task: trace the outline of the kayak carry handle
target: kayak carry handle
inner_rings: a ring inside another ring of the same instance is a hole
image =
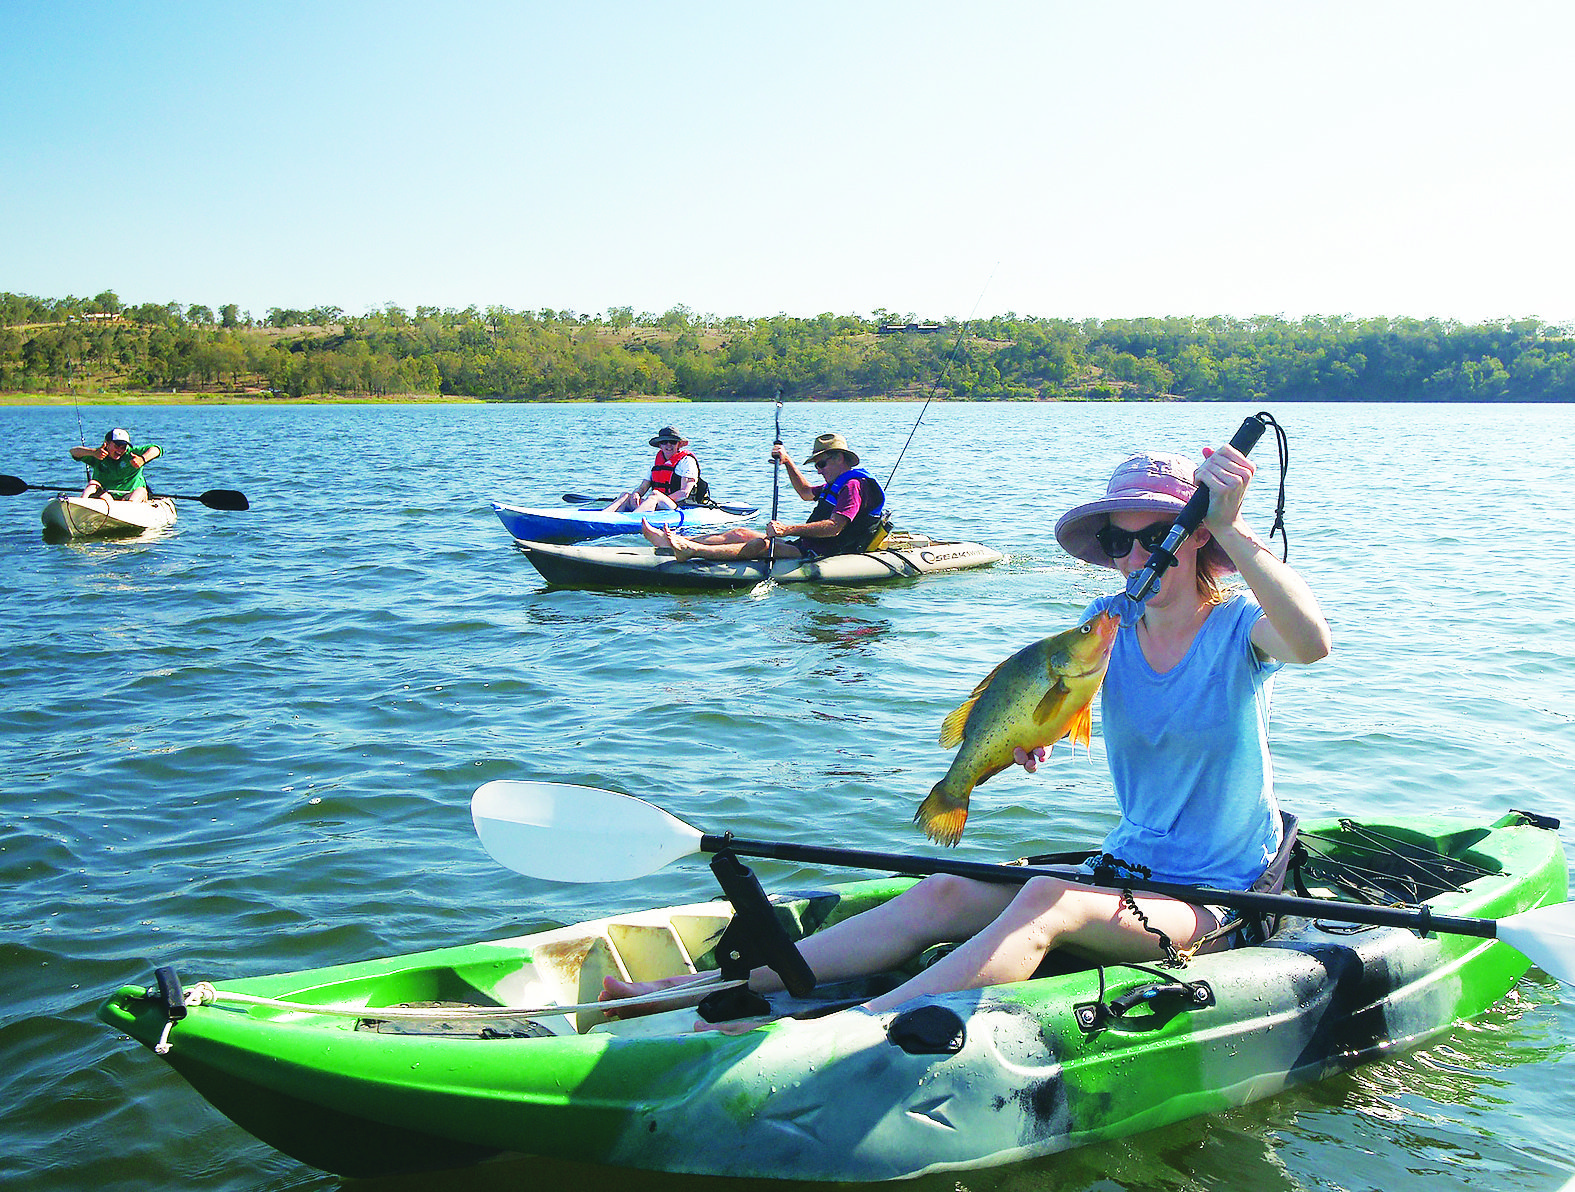
[[[162,1004],[166,1019],[161,1035],[153,1049],[157,1054],[164,1055],[170,1051],[170,1033],[175,1023],[188,1015],[180,980],[172,966],[161,966],[154,971],[157,985],[157,995]],[[154,991],[150,989],[148,995],[153,997]]]

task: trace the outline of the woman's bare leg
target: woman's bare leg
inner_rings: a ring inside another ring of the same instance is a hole
[[[1053,878],[1036,878],[1025,884],[995,921],[903,985],[866,1003],[865,1008],[875,1012],[886,1011],[915,997],[1027,980],[1050,950],[1061,947],[1107,961],[1151,961],[1164,956],[1159,938],[1145,928],[1126,906],[1119,891],[1076,884]],[[1137,901],[1150,923],[1168,936],[1180,948],[1218,926],[1211,913],[1179,901],[1149,896]]]
[[[925,879],[894,899],[807,937],[798,948],[819,983],[830,982],[886,970],[907,962],[933,944],[969,936],[998,918],[1012,901],[1016,888],[943,875]],[[713,974],[686,974],[649,982],[627,982],[606,978],[602,998],[615,999],[672,987],[675,999],[656,1008],[665,1009],[696,1004],[703,995],[687,995],[681,987]],[[749,987],[760,993],[782,990],[781,980],[768,968],[758,968],[750,975]],[[652,1007],[639,1007],[634,1013],[653,1013]]]

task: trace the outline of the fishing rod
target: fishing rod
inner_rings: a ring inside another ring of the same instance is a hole
[[[967,319],[958,326],[958,330],[951,352],[941,373],[931,384],[930,392],[888,476],[885,488],[889,492],[893,477],[927,410],[939,388],[945,381],[957,359],[968,324],[976,314],[979,306],[993,279],[995,268],[991,272]]]

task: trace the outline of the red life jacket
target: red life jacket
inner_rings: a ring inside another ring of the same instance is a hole
[[[676,468],[681,461],[688,458],[695,458],[692,453],[680,449],[676,455],[670,458],[658,451],[650,473],[650,480],[652,488],[669,496],[673,495],[680,486],[681,480],[677,474]]]

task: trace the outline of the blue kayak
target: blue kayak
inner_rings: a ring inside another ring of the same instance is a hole
[[[671,510],[636,513],[610,513],[598,504],[549,508],[523,508],[492,501],[492,507],[504,526],[515,539],[524,541],[566,543],[613,536],[639,533],[642,518],[652,524],[674,528],[709,530],[750,520],[759,512],[757,507],[740,504],[684,506]]]

